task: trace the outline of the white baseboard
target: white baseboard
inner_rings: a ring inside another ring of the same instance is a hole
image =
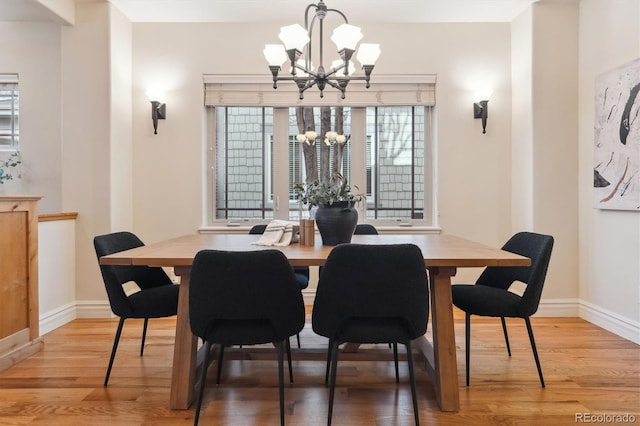
[[[579,317],[617,335],[640,345],[640,322],[629,319],[609,310],[585,301],[581,300],[579,307]]]
[[[588,302],[578,299],[542,299],[535,315],[539,317],[579,317],[617,335],[640,345],[640,323]],[[100,300],[89,300],[70,303],[40,315],[40,335],[45,334],[77,318],[109,318],[113,317],[108,301]],[[312,305],[315,297],[315,289],[304,289],[303,293],[305,304]]]
[[[72,321],[77,318],[112,318],[113,314],[108,301],[99,301],[81,301],[71,302],[49,311],[40,314],[39,319],[39,327],[40,335],[43,335]]]
[[[40,314],[39,323],[39,327],[40,335],[43,335],[76,319],[76,302],[71,302],[50,311]]]
[[[538,310],[534,316],[541,317],[579,317],[579,300],[574,298],[568,299],[541,299]]]
[[[109,302],[105,300],[84,300],[82,301],[77,301],[76,306],[77,318],[91,319],[96,318],[112,318],[113,314],[111,310]]]

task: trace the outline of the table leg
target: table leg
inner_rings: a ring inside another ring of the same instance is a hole
[[[197,339],[191,332],[188,314],[190,267],[175,267],[175,274],[180,276],[180,289],[179,293],[174,352],[170,396],[170,409],[188,409],[194,397],[194,389],[196,378],[196,367]]]
[[[433,336],[433,346],[425,337],[416,339],[416,345],[425,356],[434,382],[437,401],[442,411],[459,412],[459,395],[456,350],[451,289],[451,277],[456,275],[456,267],[445,268],[437,267],[429,269],[431,293],[431,312]]]

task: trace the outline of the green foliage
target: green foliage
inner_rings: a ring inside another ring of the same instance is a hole
[[[353,193],[350,186],[345,178],[341,174],[333,175],[329,182],[321,182],[317,180],[309,184],[295,183],[294,188],[298,201],[302,204],[308,204],[310,209],[313,206],[324,206],[331,205],[335,202],[345,201],[353,203],[358,203],[364,199],[364,194],[358,193]],[[354,186],[355,190],[359,190],[358,186]]]
[[[7,159],[0,159],[0,184],[4,184],[4,182],[9,180],[13,180],[13,174],[9,171],[15,168],[22,163],[19,151],[11,153]],[[20,173],[16,176],[20,179]]]

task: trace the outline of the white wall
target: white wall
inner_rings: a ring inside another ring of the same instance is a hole
[[[110,172],[111,230],[116,231],[133,229],[133,218],[132,195],[133,190],[132,133],[132,25],[124,15],[112,6],[109,10],[109,30],[110,68],[109,72],[110,80]]]
[[[58,24],[27,22],[0,22],[0,73],[19,73],[20,105],[20,147],[23,163],[21,167],[22,179],[16,179],[0,186],[0,193],[16,193],[42,195],[43,197],[38,206],[39,213],[52,213],[61,211],[61,129],[62,106],[61,99],[61,45],[60,28]]]
[[[532,52],[533,26],[533,10],[529,8],[512,22],[511,31],[512,79],[513,88],[512,92],[513,98],[512,121],[512,154],[511,158],[512,198],[512,205],[511,216],[513,229],[533,229],[533,184],[532,180],[533,170],[533,88],[533,56]]]
[[[131,25],[116,8],[105,2],[77,3],[74,26],[63,28],[63,50],[62,54],[64,106],[63,128],[64,132],[64,195],[63,210],[78,212],[76,240],[77,246],[77,297],[80,304],[78,316],[91,316],[109,311],[92,241],[96,235],[132,228],[132,198],[131,74]]]
[[[612,211],[593,209],[592,203],[594,124],[594,92],[595,78],[601,74],[640,57],[640,3],[636,0],[583,0],[580,5],[579,26],[580,49],[579,100],[579,202],[580,250],[579,263],[581,315],[590,321],[640,343],[640,212]]]
[[[75,220],[42,221],[38,225],[38,241],[39,255],[38,264],[39,286],[39,304],[40,334],[43,335],[56,328],[76,318],[76,263]]]
[[[513,207],[512,211],[513,231],[526,230],[552,235],[555,242],[543,295],[545,315],[578,315],[577,242],[578,238],[577,211],[577,109],[578,41],[577,37],[578,1],[566,1],[561,3],[537,2],[512,23],[512,48],[514,89],[512,172]]]
[[[510,215],[510,161],[511,119],[510,24],[369,24],[359,22],[368,38],[380,43],[383,51],[374,71],[371,90],[375,90],[375,74],[437,73],[437,107],[438,111],[440,222],[444,230],[491,244],[502,244],[511,232]],[[269,72],[262,51],[265,42],[277,40],[278,24],[133,24],[133,105],[134,175],[134,228],[153,241],[195,231],[202,223],[202,175],[201,160],[204,154],[203,129],[203,91],[202,74],[252,74]],[[167,93],[167,119],[159,123],[158,135],[153,135],[149,114],[149,102],[143,94],[149,85],[163,85]],[[490,85],[494,89],[486,135],[481,133],[480,120],[473,120],[474,91],[481,85]],[[413,46],[409,68],[406,60],[407,46]],[[474,279],[461,270],[457,279]],[[319,96],[312,91],[306,97]]]

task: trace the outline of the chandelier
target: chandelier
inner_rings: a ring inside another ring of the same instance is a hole
[[[356,58],[361,65],[365,76],[352,76],[355,67],[351,59],[356,50],[356,46],[363,36],[360,28],[349,24],[345,15],[337,9],[328,9],[323,0],[316,4],[311,4],[306,7],[304,28],[298,24],[282,27],[279,34],[279,38],[283,44],[266,44],[263,52],[273,76],[273,88],[277,89],[277,81],[292,81],[296,83],[300,95],[300,99],[304,99],[304,92],[315,85],[319,89],[321,99],[327,85],[339,90],[343,100],[348,83],[355,80],[366,82],[366,88],[370,87],[369,79],[375,63],[380,54],[379,44],[360,43]],[[324,67],[324,20],[331,11],[341,16],[344,22],[334,29],[331,39],[335,44],[340,58],[333,61],[328,69]],[[312,62],[313,32],[316,21],[319,28],[317,57],[318,65],[315,69]],[[279,71],[288,58],[290,62],[290,76],[279,76]],[[311,20],[309,22],[309,11],[314,10]]]

